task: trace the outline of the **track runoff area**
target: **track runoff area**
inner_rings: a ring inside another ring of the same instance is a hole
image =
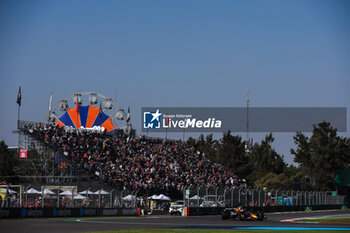
[[[69,218],[65,219],[61,218],[39,219],[0,220],[0,232],[37,232],[41,233],[48,232],[52,233],[59,232],[104,232],[102,231],[140,232],[222,232],[233,231],[242,232],[279,232],[283,231],[290,232],[311,232],[316,231],[339,232],[350,231],[350,221],[343,221],[339,223],[329,222],[329,219],[350,219],[350,210],[329,210],[325,211],[300,212],[270,213],[266,213],[267,219],[263,221],[255,221],[221,220],[220,215],[212,216],[192,216],[186,217],[158,216],[136,217],[105,217],[83,218]],[[322,223],[324,218],[327,223]],[[158,229],[153,231],[149,229]],[[314,221],[318,219],[321,221]]]

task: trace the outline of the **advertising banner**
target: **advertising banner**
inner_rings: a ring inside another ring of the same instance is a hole
[[[270,107],[266,108],[262,107],[246,108],[214,107],[210,108],[198,107],[186,107],[182,108],[178,107],[174,108],[166,107],[143,107],[141,113],[141,118],[142,132],[225,132],[229,130],[232,132],[291,132],[313,132],[313,125],[320,123],[324,121],[330,122],[333,127],[337,128],[338,132],[346,132],[346,108],[338,107],[334,107],[290,108],[274,108]]]

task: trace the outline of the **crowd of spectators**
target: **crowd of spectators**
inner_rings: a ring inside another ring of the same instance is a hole
[[[66,130],[62,127],[54,125],[39,125],[35,126],[31,125],[26,125],[24,129],[38,139],[43,141],[61,153],[69,161],[73,162],[93,174],[97,176],[106,183],[115,188],[121,189],[126,188],[130,190],[142,189],[147,190],[154,189],[167,190],[183,190],[184,186],[221,187],[226,187],[241,188],[244,184],[230,171],[221,165],[213,162],[200,153],[188,147],[183,142],[174,140],[165,140],[157,138],[151,138],[143,136],[137,137],[129,137],[126,135],[114,135],[103,132],[98,132],[74,130]]]

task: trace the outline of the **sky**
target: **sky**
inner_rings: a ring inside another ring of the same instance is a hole
[[[349,115],[350,102],[350,2],[345,0],[295,0],[285,1],[273,0],[229,1],[221,0],[135,1],[103,0],[99,1],[55,0],[1,0],[0,5],[0,95],[3,105],[0,117],[0,140],[4,140],[10,146],[17,146],[17,136],[12,133],[16,126],[18,107],[16,103],[18,88],[22,87],[21,119],[29,121],[43,121],[48,111],[49,95],[53,92],[53,104],[75,92],[84,91],[94,91],[114,99],[117,91],[117,102],[126,110],[130,105],[132,125],[141,132],[141,107],[244,107],[246,103],[246,91],[250,90],[250,107],[347,107]],[[294,162],[289,148],[295,147],[293,140],[294,133],[274,133],[275,139],[273,146],[277,152],[283,154],[288,163]],[[264,133],[250,135],[256,143],[264,137]],[[169,134],[168,138],[182,138],[182,134]],[[348,131],[339,135],[348,136],[350,121],[348,116]],[[186,136],[199,137],[198,133]],[[246,133],[232,133],[242,135]]]

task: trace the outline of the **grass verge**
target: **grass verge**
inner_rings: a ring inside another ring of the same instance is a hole
[[[134,229],[132,230],[104,231],[94,232],[91,233],[95,233],[214,233],[212,232],[219,233],[233,233],[231,232],[238,233],[256,233],[260,232],[265,233],[334,233],[334,231],[330,231],[324,230],[320,231],[314,230],[265,230],[236,230],[238,229],[230,230],[216,230],[210,229],[212,230],[192,229]],[[342,232],[350,232],[350,231],[339,231]]]

